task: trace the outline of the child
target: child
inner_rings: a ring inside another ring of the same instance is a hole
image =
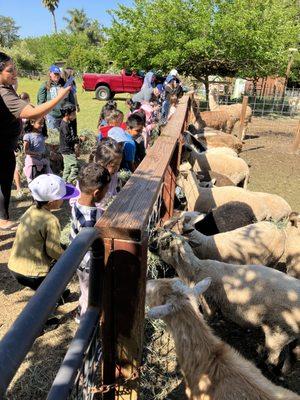
[[[105,196],[110,180],[109,172],[98,164],[94,163],[90,163],[81,169],[78,178],[79,186],[81,194],[72,207],[72,222],[70,236],[72,241],[83,227],[93,227],[102,214],[102,211],[96,207],[96,203],[99,203]],[[76,318],[76,323],[85,314],[88,303],[88,296],[89,276],[91,252],[89,250],[84,257],[80,265],[77,270],[81,293],[79,301],[80,314]]]
[[[97,129],[98,128],[102,126],[106,126],[107,124],[107,117],[110,113],[111,111],[115,111],[117,108],[117,102],[112,100],[109,100],[102,108],[99,117],[97,125]]]
[[[77,158],[79,155],[79,146],[80,140],[74,131],[71,123],[76,117],[76,108],[74,104],[70,103],[65,103],[61,109],[61,113],[63,117],[61,122],[59,131],[60,135],[60,151],[63,157],[64,166],[63,173],[63,179],[67,182],[72,183],[76,181],[78,173],[78,163]]]
[[[24,173],[29,183],[35,178],[39,175],[52,172],[50,166],[49,160],[45,157],[46,149],[45,142],[45,138],[43,134],[44,118],[40,118],[35,121],[28,120],[25,124],[23,140],[24,152],[26,156],[25,159]]]
[[[134,141],[131,135],[130,134],[119,127],[113,127],[115,128],[111,128],[108,134],[108,137],[113,139],[117,142],[123,144],[123,156],[121,165],[121,169],[125,169],[130,171],[133,172],[135,168],[134,163],[136,152],[136,146]]]
[[[61,207],[63,200],[78,196],[78,191],[72,186],[67,184],[58,176],[51,174],[37,176],[28,186],[32,194],[35,204],[28,209],[21,218],[16,234],[8,264],[8,267],[19,283],[36,291],[50,270],[53,260],[57,260],[64,251],[60,244],[60,227],[59,220],[51,212]]]
[[[119,110],[114,110],[109,113],[109,114],[106,119],[107,123],[108,124],[104,126],[100,126],[99,131],[97,138],[98,142],[104,138],[108,137],[108,133],[110,129],[116,126],[120,126],[123,130],[124,128],[124,124],[123,127],[122,127],[123,121],[124,114]]]
[[[111,138],[106,138],[99,142],[95,150],[91,154],[89,158],[89,162],[95,162],[101,166],[107,169],[110,175],[111,179],[107,192],[104,198],[99,203],[95,203],[97,208],[103,211],[102,212],[106,209],[112,198],[114,196],[117,194],[118,180],[118,172],[122,160],[123,148],[123,144],[118,142]],[[72,198],[70,202],[71,207],[77,199]],[[79,190],[79,184],[75,187]]]
[[[129,163],[129,169],[132,173],[143,159],[145,156],[145,147],[144,140],[142,134],[145,124],[145,117],[144,113],[135,112],[129,116],[126,123],[127,127],[126,132],[131,136],[134,141],[135,145],[135,149],[134,160],[133,164]]]
[[[168,120],[170,119],[175,112],[177,107],[178,102],[178,98],[177,95],[171,95],[170,98],[170,107],[168,116]]]

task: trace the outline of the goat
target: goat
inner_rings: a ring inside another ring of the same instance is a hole
[[[165,279],[151,280],[147,282],[147,303],[151,308],[148,312],[148,318],[162,318],[166,323],[173,336],[177,355],[187,386],[186,394],[190,400],[243,400],[299,400],[300,396],[288,390],[275,385],[266,379],[252,363],[246,360],[232,348],[215,336],[204,320],[198,309],[198,298],[209,287],[211,279],[207,278],[197,283],[193,288],[189,288],[178,279]]]

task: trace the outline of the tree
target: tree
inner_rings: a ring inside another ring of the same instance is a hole
[[[67,13],[68,13],[70,17],[69,18],[65,17],[63,18],[67,23],[67,30],[71,32],[72,33],[77,33],[82,32],[88,29],[91,25],[91,23],[84,10],[85,9],[81,9],[73,8],[75,9],[68,10]]]
[[[18,32],[19,28],[20,27],[16,26],[15,22],[12,18],[3,16],[0,16],[0,46],[5,47],[10,47],[19,39]]]
[[[299,24],[295,24],[295,18],[297,7],[295,1],[275,0],[219,0],[135,0],[132,7],[119,5],[117,9],[109,12],[113,18],[111,27],[106,30],[108,37],[107,52],[120,67],[132,67],[144,69],[158,68],[166,72],[171,68],[176,67],[180,73],[191,75],[205,83],[208,89],[208,75],[238,76],[251,78],[281,72],[282,66],[287,64],[287,49],[295,46],[299,29]]]
[[[57,27],[55,15],[55,10],[58,6],[59,2],[59,0],[42,0],[42,3],[44,7],[48,9],[48,10],[52,15],[53,19],[54,29],[55,33],[57,33]]]

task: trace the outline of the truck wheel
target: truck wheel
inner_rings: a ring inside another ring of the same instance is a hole
[[[99,100],[109,100],[111,95],[111,93],[110,89],[106,86],[98,86],[95,92],[95,97]]]

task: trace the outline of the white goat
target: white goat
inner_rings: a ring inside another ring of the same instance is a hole
[[[197,301],[199,297],[209,286],[211,279],[207,278],[200,282],[192,289],[183,284],[179,279],[162,279],[147,281],[147,303],[151,308],[148,313],[148,318],[161,318],[165,321],[173,336],[177,355],[187,386],[186,394],[190,400],[295,400],[300,399],[298,395],[288,390],[275,385],[266,379],[252,363],[246,360],[232,348],[215,336],[205,322],[199,311]]]
[[[279,271],[260,265],[239,265],[210,260],[201,260],[195,256],[193,250],[186,240],[181,236],[169,231],[161,233],[158,238],[158,253],[162,260],[173,267],[181,278],[189,284],[197,282],[209,275],[213,278],[213,284],[206,294],[204,303],[206,314],[211,316],[217,308],[224,316],[243,327],[252,326],[262,327],[265,334],[265,341],[268,352],[268,362],[273,365],[277,365],[281,351],[290,343],[299,339],[300,321],[300,281]]]

